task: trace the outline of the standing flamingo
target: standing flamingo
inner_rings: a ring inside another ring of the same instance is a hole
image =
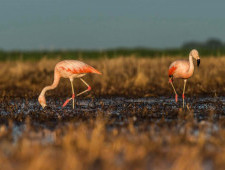
[[[183,109],[184,107],[184,97],[186,83],[188,78],[189,78],[193,75],[194,69],[193,59],[194,57],[197,61],[197,66],[201,65],[200,64],[200,58],[197,50],[195,49],[193,49],[189,54],[189,61],[185,60],[178,60],[173,62],[169,67],[168,76],[169,74],[169,83],[171,84],[175,94],[175,99],[177,103],[178,97],[177,93],[174,87],[172,81],[173,83],[173,78],[179,78],[184,79],[184,85],[182,97],[183,99]]]
[[[43,108],[46,106],[47,106],[46,103],[45,95],[46,91],[51,90],[57,87],[60,79],[61,77],[65,78],[69,78],[71,83],[72,91],[72,96],[69,100],[68,98],[63,105],[63,107],[65,107],[69,101],[73,99],[73,110],[74,108],[74,101],[75,95],[73,85],[73,79],[76,78],[80,78],[80,79],[88,88],[82,92],[76,95],[77,96],[78,96],[87,92],[91,90],[91,86],[88,85],[81,77],[85,76],[88,73],[92,73],[101,74],[101,73],[92,67],[80,61],[72,60],[65,60],[56,64],[54,72],[54,80],[52,85],[44,87],[38,98],[38,100],[40,104]]]

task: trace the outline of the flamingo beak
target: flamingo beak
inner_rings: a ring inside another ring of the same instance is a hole
[[[44,109],[47,105],[45,103],[41,103],[42,108]]]
[[[200,59],[197,59],[197,65],[199,68],[200,63]]]

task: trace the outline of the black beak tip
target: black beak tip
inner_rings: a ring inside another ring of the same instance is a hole
[[[197,65],[199,68],[200,63],[200,59],[198,59],[197,61]]]

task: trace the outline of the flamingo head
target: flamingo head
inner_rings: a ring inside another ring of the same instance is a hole
[[[45,97],[42,95],[41,94],[38,98],[38,102],[39,102],[43,109],[47,106],[46,103]]]
[[[194,50],[191,50],[190,55],[197,60],[197,66],[201,65],[200,64],[200,59],[198,51],[196,49],[192,49]]]

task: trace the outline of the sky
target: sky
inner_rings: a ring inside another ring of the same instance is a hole
[[[94,49],[101,50],[109,48],[126,47],[172,48],[181,46],[184,42],[193,41],[204,41],[210,38],[217,38],[225,42],[225,1],[221,0],[127,0],[35,0],[0,0],[0,49],[7,50],[40,50],[47,49],[51,50],[58,49]]]

